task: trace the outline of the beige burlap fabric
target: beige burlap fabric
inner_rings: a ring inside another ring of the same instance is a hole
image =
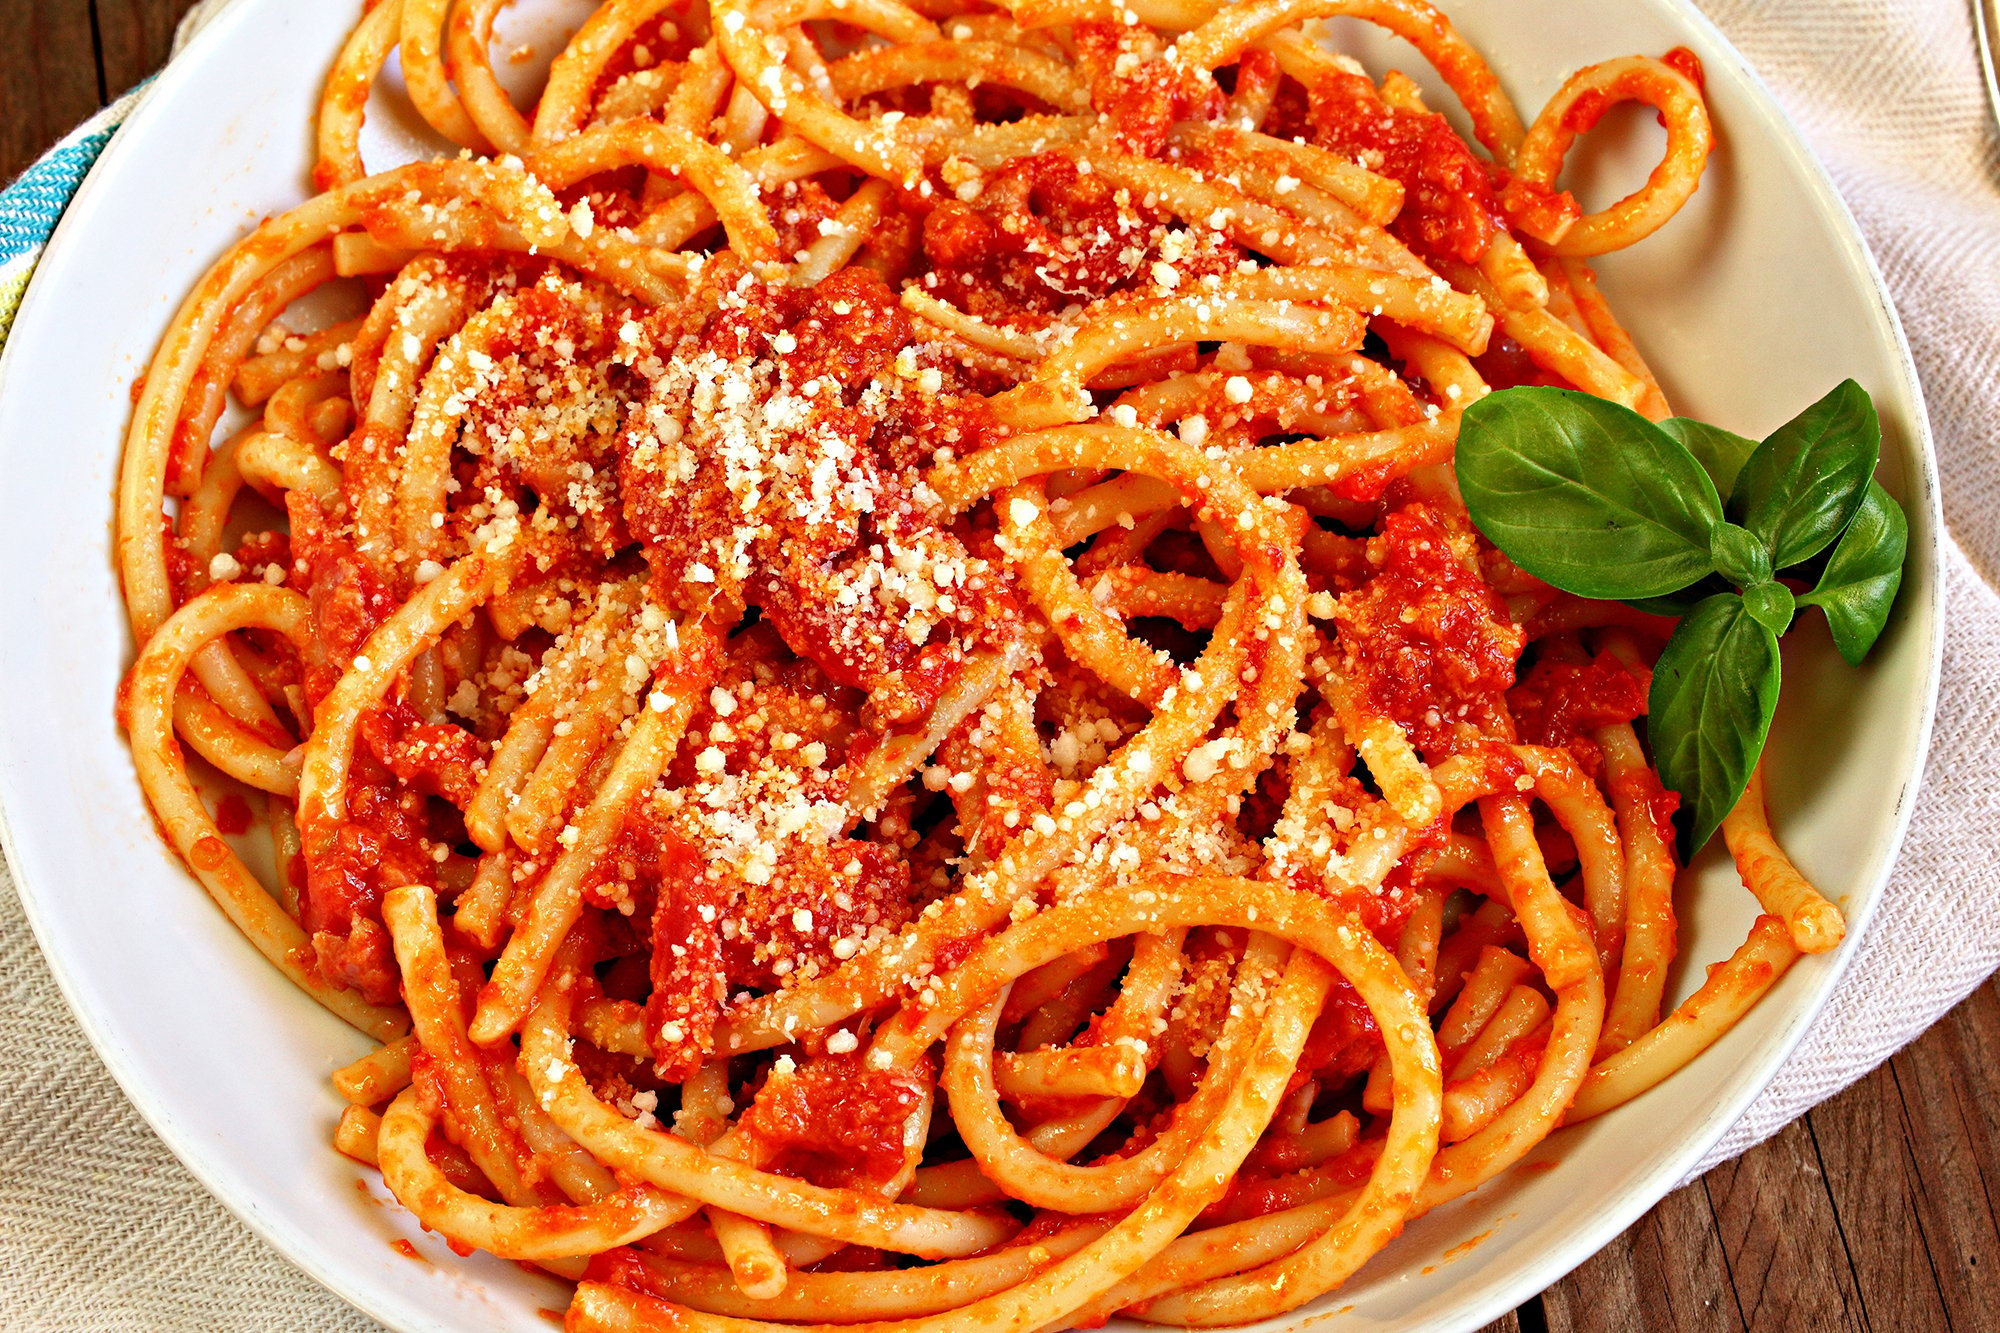
[[[1711,1162],[1741,1151],[1861,1075],[1925,1028],[2000,965],[2000,920],[1985,906],[2000,896],[2000,504],[2000,435],[1992,424],[2000,396],[2000,152],[1983,93],[1966,0],[1713,0],[1707,10],[1796,116],[1860,220],[1892,285],[1926,385],[1942,468],[1951,547],[1946,558],[1946,673],[1937,731],[1940,741],[1892,889],[1840,991],[1784,1071],[1713,1153]],[[0,887],[0,1308],[9,1327],[82,1333],[210,1333],[214,1330],[366,1330],[375,1327],[292,1268],[212,1200],[152,1136],[95,1059],[57,993],[8,884]]]

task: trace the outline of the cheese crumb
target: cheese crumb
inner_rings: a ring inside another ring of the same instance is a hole
[[[1182,764],[1182,771],[1188,781],[1198,783],[1206,782],[1215,777],[1220,770],[1222,760],[1236,745],[1235,739],[1226,737],[1214,740],[1197,747],[1187,755]]]

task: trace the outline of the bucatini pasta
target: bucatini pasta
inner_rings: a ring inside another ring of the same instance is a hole
[[[1451,470],[1458,416],[1493,386],[1559,383],[1664,416],[1667,403],[1584,262],[1665,225],[1696,189],[1712,141],[1697,61],[1683,51],[1592,65],[1525,123],[1480,56],[1426,0],[1016,0],[607,0],[567,42],[533,106],[508,100],[488,52],[501,0],[375,0],[327,74],[312,198],[231,248],[183,304],[142,384],[124,454],[116,548],[138,654],[121,712],[165,837],[244,933],[300,986],[383,1045],[334,1078],[350,1107],[333,1133],[428,1229],[576,1281],[572,1329],[748,1329],[807,1323],[946,1330],[1084,1327],[1118,1312],[1193,1327],[1286,1312],[1340,1285],[1415,1217],[1503,1172],[1559,1126],[1632,1098],[1699,1054],[1799,956],[1839,942],[1841,919],[1777,849],[1754,781],[1725,835],[1766,916],[1685,1005],[1661,1013],[1675,934],[1673,808],[1633,729],[1668,621],[1559,593],[1514,569],[1470,527]],[[1621,100],[1659,109],[1665,158],[1630,198],[1587,214],[1560,185],[1570,144]],[[459,152],[371,174],[359,150],[363,107],[391,55],[418,113]],[[1398,72],[1376,82],[1322,41],[1321,20],[1346,17],[1406,38],[1470,117],[1470,143]],[[322,287],[359,294],[355,317],[301,333],[287,311]],[[260,883],[237,854],[253,824],[276,848],[276,884]]]

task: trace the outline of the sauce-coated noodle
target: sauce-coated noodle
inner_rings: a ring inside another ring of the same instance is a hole
[[[1633,731],[1668,621],[1568,599],[1512,568],[1471,529],[1450,466],[1459,414],[1492,386],[1566,384],[1665,416],[1667,402],[1582,262],[1664,226],[1697,187],[1712,137],[1692,56],[1624,56],[1581,71],[1525,123],[1477,52],[1424,0],[1155,0],[1129,11],[1082,0],[608,0],[567,44],[535,106],[509,103],[488,50],[501,0],[377,0],[327,75],[314,198],[233,247],[185,301],[141,387],[120,478],[118,558],[139,653],[122,715],[162,831],[234,921],[309,994],[386,1044],[340,1074],[339,1150],[369,1162],[427,1228],[578,1281],[572,1329],[744,1329],[830,1322],[915,1330],[1064,1327],[1127,1312],[1178,1325],[1222,1325],[1282,1314],[1341,1284],[1416,1216],[1504,1171],[1565,1121],[1633,1097],[1700,1053],[1800,954],[1838,943],[1841,919],[1778,850],[1754,781],[1726,836],[1768,915],[1680,1011],[1660,1013],[1674,938],[1672,808]],[[1586,216],[1558,181],[1570,143],[1625,98],[1662,111],[1666,157],[1633,196]],[[393,52],[417,113],[467,154],[370,175],[358,147],[367,94]],[[1472,117],[1473,147],[1398,73],[1376,83],[1318,41],[1328,17],[1366,20],[1412,42]],[[210,809],[262,812],[282,884],[259,885]],[[298,296],[343,283],[365,298],[360,317],[308,334],[284,323]],[[261,419],[215,441],[230,388]]]

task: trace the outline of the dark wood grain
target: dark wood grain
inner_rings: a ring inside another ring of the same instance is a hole
[[[1922,1237],[1924,1250],[1952,1328],[1964,1330],[2000,1329],[2000,1125],[2000,988],[1990,983],[1974,993],[1952,1016],[1890,1062],[1888,1072],[1903,1119],[1903,1160],[1914,1198],[1908,1228]],[[1836,1192],[1836,1204],[1844,1209],[1858,1205]],[[1869,1187],[1864,1179],[1853,1186],[1856,1193]]]
[[[1702,1184],[1697,1182],[1671,1194],[1636,1225],[1542,1296],[1548,1333],[1739,1333],[1743,1325],[1729,1281],[1713,1208]]]
[[[87,0],[0,0],[0,181],[9,180],[101,104],[91,17]]]
[[[1729,1277],[1744,1328],[1750,1333],[1816,1329],[1820,1333],[1858,1333],[1869,1328],[1846,1240],[1824,1182],[1824,1174],[1808,1123],[1802,1120],[1788,1126],[1759,1150],[1713,1169],[1702,1181],[1715,1215]]]
[[[1911,1124],[1891,1066],[1884,1065],[1865,1078],[1847,1093],[1813,1112],[1808,1123],[1829,1195],[1846,1236],[1860,1295],[1870,1326],[1888,1329],[1951,1326],[1920,1203],[1925,1190],[1922,1167],[1915,1158]]]
[[[112,95],[121,93],[158,68],[170,53],[173,36],[180,19],[197,0],[87,0],[95,16],[100,42],[100,58],[106,90]],[[68,1],[81,8],[80,0]]]
[[[1826,1333],[1854,1330],[1905,1333],[2000,1331],[2000,987],[1989,981],[1909,1049],[1772,1140],[1669,1196],[1622,1236],[1530,1304],[1488,1326],[1482,1333]],[[0,179],[10,178],[99,105],[155,70],[168,54],[175,25],[195,0],[0,0]]]

